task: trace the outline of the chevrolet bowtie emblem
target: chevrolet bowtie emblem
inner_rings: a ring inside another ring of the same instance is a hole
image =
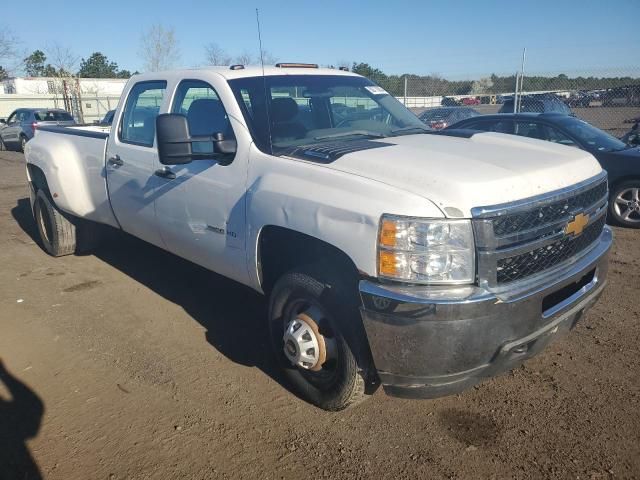
[[[576,215],[572,221],[568,222],[565,228],[565,234],[573,234],[575,237],[581,234],[589,221],[589,215],[581,214]]]

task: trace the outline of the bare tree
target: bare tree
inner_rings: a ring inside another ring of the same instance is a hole
[[[73,52],[70,48],[61,45],[57,43],[54,43],[46,47],[47,59],[49,59],[49,63],[45,68],[49,74],[48,76],[55,76],[60,78],[69,77],[73,77],[77,69],[80,57]]]
[[[166,27],[159,25],[153,25],[141,36],[141,46],[139,54],[144,62],[145,71],[157,71],[169,69],[175,66],[179,59],[180,55],[179,48],[173,27]]]
[[[245,50],[244,52],[243,52],[235,58],[235,63],[243,65],[249,65],[255,62],[253,62],[254,57],[253,56],[250,52]]]
[[[262,54],[264,63],[266,65],[273,65],[278,62],[278,57],[277,57],[270,52],[266,50],[263,50]]]
[[[206,62],[208,65],[221,66],[229,65],[231,62],[231,58],[224,49],[222,49],[216,42],[212,42],[204,46],[205,52]]]
[[[9,28],[0,25],[0,66],[4,67],[6,73],[10,72],[16,65],[20,54],[19,49],[20,41]]]

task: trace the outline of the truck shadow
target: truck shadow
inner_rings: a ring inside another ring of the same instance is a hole
[[[0,478],[34,480],[42,478],[40,471],[26,444],[27,440],[36,436],[39,430],[44,410],[44,404],[39,396],[9,372],[0,358],[0,384],[4,386],[11,396],[10,400],[0,397]]]
[[[242,365],[258,368],[285,388],[289,389],[280,372],[269,344],[266,317],[266,303],[265,298],[251,289],[212,272],[120,231],[109,230],[107,242],[92,254],[137,281],[169,301],[182,307],[189,315],[206,329],[206,339],[217,350],[231,360]],[[19,199],[17,206],[12,209],[12,215],[21,228],[36,242],[38,238],[36,227],[31,214],[29,199]]]

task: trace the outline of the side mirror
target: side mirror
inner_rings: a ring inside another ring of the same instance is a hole
[[[198,136],[192,137],[189,132],[187,117],[182,114],[161,114],[156,117],[156,128],[159,159],[162,165],[176,165],[189,163],[194,160],[209,159],[220,154],[226,157],[235,153],[238,145],[234,139],[225,139],[221,132],[211,136]],[[225,165],[229,163],[228,158],[219,160],[220,164]],[[198,145],[194,151],[194,144]]]

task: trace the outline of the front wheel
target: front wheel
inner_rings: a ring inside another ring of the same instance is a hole
[[[342,287],[337,279],[333,278],[321,269],[307,268],[287,273],[278,280],[270,297],[269,320],[269,330],[274,350],[288,380],[302,397],[321,408],[330,411],[341,410],[365,398],[365,370],[357,361],[358,341],[351,333],[355,329],[348,327],[358,319],[352,317],[359,314],[349,296],[348,288]]]
[[[25,150],[27,141],[26,137],[22,136],[20,138],[20,144],[21,152],[23,152],[24,154]]]
[[[623,182],[615,187],[611,195],[609,206],[609,212],[610,218],[615,224],[626,227],[633,228],[640,228],[640,180],[632,180]]]

